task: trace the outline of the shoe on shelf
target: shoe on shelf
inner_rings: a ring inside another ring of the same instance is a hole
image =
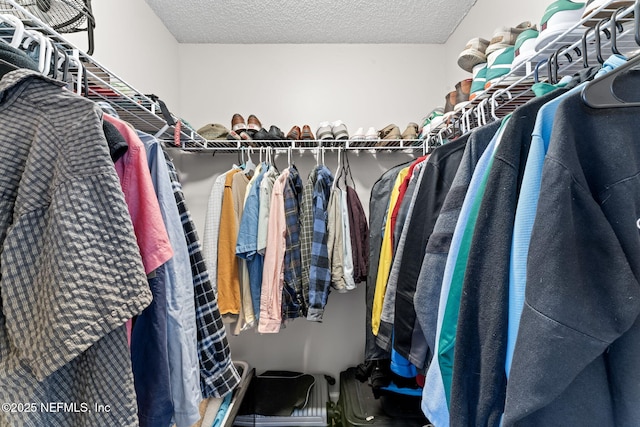
[[[365,135],[365,139],[368,140],[377,140],[378,138],[378,131],[373,127],[369,127],[369,128],[366,134]]]
[[[556,0],[547,7],[540,23],[540,33],[536,45],[536,51],[539,52],[545,48],[550,42],[576,25],[580,21],[587,3],[568,0]],[[583,35],[584,29],[577,28],[573,39],[578,40]],[[566,41],[572,41],[568,37]]]
[[[249,134],[250,137],[254,140],[258,140],[263,141],[272,139],[269,133],[266,129],[262,128],[261,129],[251,135]]]
[[[277,126],[273,125],[271,125],[268,133],[269,135],[269,139],[274,140],[282,141],[285,140],[285,135]]]
[[[537,43],[537,39],[539,35],[538,31],[534,29],[523,31],[517,38],[514,48],[514,60],[512,64],[512,70],[524,62],[529,60],[535,56],[536,52],[535,47]]]
[[[356,130],[356,131],[351,137],[352,140],[364,140],[365,138],[365,133],[363,128],[361,127]]]
[[[293,126],[286,136],[286,139],[293,140],[300,140],[302,135],[302,132],[299,126]]]
[[[315,140],[315,137],[309,125],[304,125],[302,129],[301,138],[301,140]]]
[[[247,129],[247,126],[244,119],[242,115],[241,115],[237,113],[232,116],[232,119],[231,123],[232,125],[231,130],[235,132],[240,133],[239,132]]]
[[[483,63],[475,66],[473,70],[473,75],[472,84],[470,90],[470,95],[469,99],[474,100],[478,95],[484,91],[485,87],[487,71],[487,63]]]
[[[252,115],[248,116],[248,121],[247,130],[250,135],[251,136],[262,129],[262,125],[260,121],[256,116],[252,114]],[[253,139],[257,139],[259,138],[255,138]]]
[[[316,132],[317,139],[320,140],[332,139],[333,137],[332,129],[331,128],[331,124],[328,122],[323,122],[319,123],[318,128]]]
[[[413,140],[417,139],[418,135],[418,131],[419,129],[418,124],[414,123],[415,122],[410,122],[405,130],[401,135],[401,139],[404,140]]]
[[[236,132],[232,130],[228,133],[227,140],[240,140],[242,139],[240,135]]]
[[[616,1],[604,0],[588,0],[583,14],[581,19],[590,18],[582,24],[586,27],[594,27],[597,23],[599,21],[606,18],[611,17],[614,11],[620,8],[635,5],[633,0]],[[624,17],[621,21],[629,20],[633,20],[633,12]],[[596,10],[601,8],[605,4],[607,6],[591,16]]]
[[[349,136],[346,125],[340,120],[338,120],[332,123],[331,122],[331,127],[333,138],[333,139],[338,140],[345,140],[349,138]]]
[[[465,47],[465,49],[459,54],[457,62],[462,69],[468,72],[472,72],[473,67],[480,63],[486,62],[486,50],[489,44],[487,40],[478,37],[470,40]]]
[[[455,85],[456,90],[456,96],[454,108],[460,104],[469,101],[470,95],[470,91],[472,83],[472,79],[471,78],[460,81]]]
[[[456,96],[457,92],[455,90],[450,92],[445,96],[445,102],[444,113],[446,113],[453,110],[456,103]]]
[[[486,78],[485,89],[487,89],[496,83],[495,82],[510,72],[512,63],[514,58],[514,47],[510,46],[491,53],[488,58]]]
[[[248,132],[244,131],[243,130],[240,134],[241,139],[247,141],[249,141],[253,139],[249,134]]]
[[[525,21],[515,27],[501,27],[495,30],[489,45],[486,50],[487,57],[492,53],[496,51],[510,46],[514,46],[517,38],[521,33],[529,29],[536,29],[535,25],[528,21]]]
[[[397,125],[393,124],[391,124],[379,131],[379,138],[383,140],[400,140],[402,136],[400,130]]]

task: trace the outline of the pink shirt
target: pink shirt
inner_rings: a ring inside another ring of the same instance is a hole
[[[280,174],[274,184],[271,199],[266,251],[264,260],[263,275],[260,304],[260,312],[258,332],[263,333],[275,333],[279,332],[282,320],[282,309],[281,305],[284,280],[284,256],[286,248],[285,234],[286,230],[286,223],[283,192],[290,171],[287,169]]]
[[[155,191],[150,175],[144,145],[135,132],[127,123],[104,113],[103,119],[114,125],[123,136],[129,146],[126,154],[117,161],[115,165],[131,218],[146,274],[150,273],[172,258],[173,252],[163,220]]]

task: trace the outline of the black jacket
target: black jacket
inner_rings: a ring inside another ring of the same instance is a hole
[[[414,307],[414,294],[424,255],[427,242],[431,234],[441,208],[460,164],[468,137],[468,133],[457,140],[436,148],[427,160],[420,187],[416,196],[412,217],[408,218],[409,226],[399,272],[396,295],[394,325],[394,349],[419,369],[423,368],[426,357],[427,349],[426,341],[421,330],[415,331],[415,327],[419,328]]]

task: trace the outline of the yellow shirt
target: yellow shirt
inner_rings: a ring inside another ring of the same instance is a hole
[[[390,198],[385,224],[380,255],[373,302],[372,315],[372,333],[377,336],[379,329],[384,299],[387,283],[393,260],[393,242],[391,238],[391,217],[399,196],[399,190],[401,185],[408,173],[410,167],[406,167],[400,171],[396,178]]]

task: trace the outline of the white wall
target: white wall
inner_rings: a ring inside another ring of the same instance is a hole
[[[444,54],[444,47],[440,45],[210,45],[186,44],[180,46],[180,73],[181,111],[194,127],[198,128],[208,123],[220,123],[229,127],[233,113],[240,113],[246,119],[249,114],[255,114],[267,128],[274,123],[286,134],[293,125],[310,124],[314,133],[320,121],[343,120],[351,133],[361,126],[366,130],[370,125],[378,129],[395,122],[402,132],[410,121],[419,122],[429,111],[437,99],[430,87],[444,79],[445,71],[438,59]]]
[[[96,27],[94,32],[95,46],[93,57],[103,66],[142,93],[158,95],[167,105],[171,111],[178,115],[179,94],[178,85],[179,80],[178,53],[179,44],[144,0],[92,0],[92,6],[96,22]],[[63,35],[79,48],[86,51],[88,47],[86,32]]]

